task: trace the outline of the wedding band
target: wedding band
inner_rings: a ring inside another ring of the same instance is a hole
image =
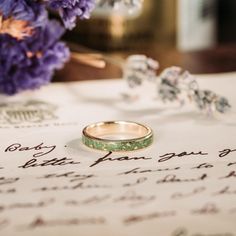
[[[92,124],[87,126],[83,129],[82,142],[88,147],[99,150],[116,152],[117,151],[131,151],[135,150],[142,149],[151,145],[153,141],[153,133],[151,129],[147,126],[135,122],[125,121],[108,121],[104,122],[100,122]]]

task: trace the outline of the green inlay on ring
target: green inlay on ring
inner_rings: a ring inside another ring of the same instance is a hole
[[[153,141],[153,135],[151,132],[151,134],[142,138],[133,139],[127,140],[120,140],[112,141],[114,140],[108,141],[107,139],[107,141],[95,139],[93,139],[84,135],[82,137],[82,142],[87,146],[94,149],[106,151],[113,151],[111,152],[118,151],[132,151],[142,149],[147,147],[151,145]]]

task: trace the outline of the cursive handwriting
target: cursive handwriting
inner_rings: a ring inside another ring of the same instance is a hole
[[[154,195],[149,195],[139,194],[134,191],[127,191],[126,193],[121,195],[121,196],[115,198],[114,201],[115,202],[126,202],[130,203],[130,206],[133,207],[134,207],[146,204],[154,201],[155,199],[156,201],[156,196]]]
[[[39,144],[31,147],[27,146],[23,146],[22,144],[18,143],[16,143],[12,144],[5,149],[5,152],[13,152],[20,151],[18,152],[33,151],[38,151],[32,155],[34,156],[32,157],[40,157],[48,154],[52,152],[56,147],[56,145],[52,145],[50,146],[44,145],[43,141],[42,143]]]
[[[217,206],[213,203],[206,203],[205,205],[199,208],[195,209],[191,211],[192,214],[203,215],[212,214],[216,214],[220,212],[220,211]]]
[[[46,174],[41,177],[38,178],[40,179],[44,179],[61,178],[68,178],[70,182],[80,181],[82,180],[89,179],[93,177],[95,177],[95,175],[91,174],[79,174],[74,171],[69,171],[71,172],[67,172],[58,174],[56,173]]]
[[[78,218],[60,219],[52,219],[48,220],[41,217],[38,217],[35,219],[27,225],[22,226],[21,228],[30,230],[38,228],[53,227],[67,226],[80,225],[98,225],[105,224],[106,222],[105,218],[101,217],[90,217]]]
[[[177,153],[173,152],[164,154],[165,155],[158,156],[161,158],[157,161],[160,162],[164,162],[169,160],[175,157],[179,157],[192,156],[205,156],[209,154],[201,151],[195,152],[191,151],[193,152],[189,152],[183,151],[185,152]]]
[[[222,179],[235,178],[236,178],[236,171],[231,171],[230,173],[225,176],[219,178]]]
[[[224,157],[228,155],[233,152],[236,152],[236,149],[224,149],[220,151],[219,152],[219,157]]]
[[[147,181],[149,179],[146,177],[142,177],[140,178],[139,178],[133,182],[131,183],[127,183],[123,184],[123,187],[129,187],[138,185],[143,183]]]
[[[209,168],[213,168],[214,166],[214,165],[207,163],[202,163],[198,165],[193,167],[192,169],[196,169]]]
[[[230,166],[228,167],[236,165],[236,162],[230,162],[230,164],[229,162],[227,166]]]
[[[14,188],[10,188],[8,189],[4,189],[6,190],[0,189],[0,194],[9,194],[16,193],[16,189]]]
[[[16,182],[20,179],[18,177],[14,178],[12,178],[0,177],[0,185],[11,184]]]
[[[111,198],[112,197],[108,194],[107,194],[103,196],[92,196],[82,200],[67,200],[65,203],[65,205],[70,206],[74,206],[72,207],[76,206],[89,205],[93,205],[93,204],[95,205],[103,202]]]
[[[39,208],[46,207],[52,204],[53,202],[54,204],[54,199],[45,199],[47,200],[43,200],[38,202],[21,202],[13,203],[6,205],[0,204],[0,212],[8,210],[21,209]]]
[[[28,161],[24,164],[20,166],[17,167],[20,168],[24,168],[22,169],[33,167],[37,167],[54,166],[60,166],[71,165],[80,164],[80,162],[77,162],[73,161],[73,159],[65,157],[63,158],[54,158],[52,159],[39,161],[36,159],[35,158]]]
[[[139,215],[132,215],[124,218],[123,223],[126,225],[130,225],[135,223],[139,223],[144,221],[156,219],[161,218],[171,217],[176,216],[176,212],[171,210],[172,211],[155,212]]]
[[[185,193],[180,192],[176,192],[171,195],[171,199],[176,199],[174,200],[181,199],[191,197],[196,195],[199,194],[204,193],[202,192],[206,191],[206,188],[204,187],[198,187],[196,188],[195,188],[189,192]]]
[[[227,232],[220,232],[222,233],[218,232],[212,233],[208,234],[210,233],[205,233],[201,232],[200,234],[200,232],[190,233],[190,231],[185,228],[179,228],[175,230],[174,231],[171,235],[172,236],[234,236],[234,234]]]
[[[110,194],[105,194],[100,196],[98,195],[94,195],[81,200],[76,199],[70,200],[66,200],[65,203],[66,206],[71,206],[73,207],[78,206],[97,205],[101,203],[108,204],[108,200],[114,204],[124,203],[125,205],[126,203],[131,207],[135,207],[147,204],[156,200],[156,196],[154,195],[148,195],[137,193],[134,191],[128,190],[128,191],[124,193],[119,196],[113,196]]]
[[[93,167],[103,162],[112,161],[112,162],[115,161],[130,161],[147,160],[151,159],[153,158],[148,158],[143,156],[139,157],[131,157],[127,156],[115,157],[111,157],[112,152],[109,152],[109,153],[102,157],[97,159],[92,165],[89,166],[92,167]]]
[[[203,174],[199,177],[195,178],[191,178],[183,179],[179,178],[175,175],[167,175],[163,178],[159,180],[156,182],[157,184],[166,183],[174,183],[189,182],[203,181],[204,180],[207,178],[207,174]]]
[[[117,174],[120,175],[137,174],[142,174],[146,173],[161,172],[170,171],[179,170],[180,168],[181,167],[165,168],[149,169],[142,169],[139,167],[135,167],[137,168],[134,168],[130,170]]]
[[[28,234],[34,235],[36,231],[47,233],[54,230],[58,231],[63,226],[63,232],[71,233],[74,229],[85,234],[91,230],[98,232],[99,228],[106,230],[107,225],[113,231],[115,222],[126,235],[143,233],[145,229],[152,234],[166,234],[171,235],[174,229],[182,225],[186,230],[172,235],[179,236],[197,236],[192,230],[200,230],[199,234],[204,236],[219,229],[224,231],[218,231],[220,235],[228,229],[233,232],[234,226],[231,220],[236,214],[234,203],[234,196],[236,196],[236,189],[233,184],[236,179],[236,162],[218,157],[219,148],[215,150],[214,155],[207,157],[208,153],[201,151],[177,152],[148,154],[130,153],[119,154],[110,152],[106,152],[86,161],[83,157],[80,161],[77,152],[70,152],[71,156],[55,155],[57,150],[47,156],[40,157],[40,152],[47,153],[50,149],[15,150],[15,156],[19,155],[18,151],[27,151],[24,155],[31,153],[38,156],[14,160],[8,158],[0,179],[0,207],[0,218],[10,220],[9,232],[14,234],[19,228],[20,234],[24,234],[24,230],[29,230]],[[198,218],[203,222],[202,228],[190,228]],[[210,225],[216,223],[218,218],[222,220],[222,226],[212,229]],[[224,155],[233,155],[232,150],[224,149]],[[223,228],[225,221],[229,220],[228,227]],[[25,215],[25,218],[17,219],[17,215]],[[11,177],[10,172],[15,169],[15,174]],[[0,221],[0,232],[4,234]],[[153,226],[157,228],[156,233],[154,228],[147,229]],[[196,161],[189,163],[190,158]],[[5,226],[3,230],[9,230]],[[42,144],[41,148],[47,145]]]
[[[213,194],[214,195],[236,195],[236,189],[234,190],[232,190],[230,186],[227,186],[223,188]]]
[[[81,182],[74,185],[55,186],[46,186],[35,189],[33,191],[37,192],[40,191],[44,192],[49,191],[56,191],[69,190],[86,189],[103,189],[110,188],[113,186],[102,184],[95,184],[97,183],[91,184],[86,184],[83,182]]]

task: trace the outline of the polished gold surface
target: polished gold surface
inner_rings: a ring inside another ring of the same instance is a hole
[[[112,140],[121,140],[141,138],[152,133],[150,128],[138,123],[126,121],[109,121],[107,122],[101,122],[89,125],[83,130],[83,134],[90,137],[90,138],[107,140],[111,141]]]

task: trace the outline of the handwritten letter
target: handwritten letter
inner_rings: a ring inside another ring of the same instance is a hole
[[[17,102],[10,99],[0,109],[0,140],[0,235],[9,236],[67,235],[138,236],[236,236],[236,124],[225,122],[224,118],[219,120],[201,117],[190,107],[183,109],[172,109],[172,111],[153,115],[149,110],[125,112],[124,104],[120,104],[119,95],[122,90],[122,86],[118,89],[116,85],[123,82],[111,81],[109,82],[94,82],[97,86],[90,83],[76,83],[71,86],[52,85],[30,96],[24,95],[17,98]],[[81,142],[81,130],[87,124],[101,120],[110,120],[121,119],[133,120],[148,124],[153,129],[155,136],[154,144],[146,149],[133,152],[116,153],[95,151],[83,146]],[[236,85],[236,81],[228,78],[229,82],[215,79],[220,89],[225,84]],[[104,91],[111,91],[114,86],[117,90],[110,94],[106,100],[100,99]],[[98,98],[88,97],[87,93],[97,94]],[[32,97],[41,100],[37,102],[28,102]],[[61,100],[56,96],[52,94],[62,94]],[[211,84],[212,79],[207,80],[206,86]],[[40,107],[40,112],[34,112]],[[232,97],[235,102],[236,97]]]

